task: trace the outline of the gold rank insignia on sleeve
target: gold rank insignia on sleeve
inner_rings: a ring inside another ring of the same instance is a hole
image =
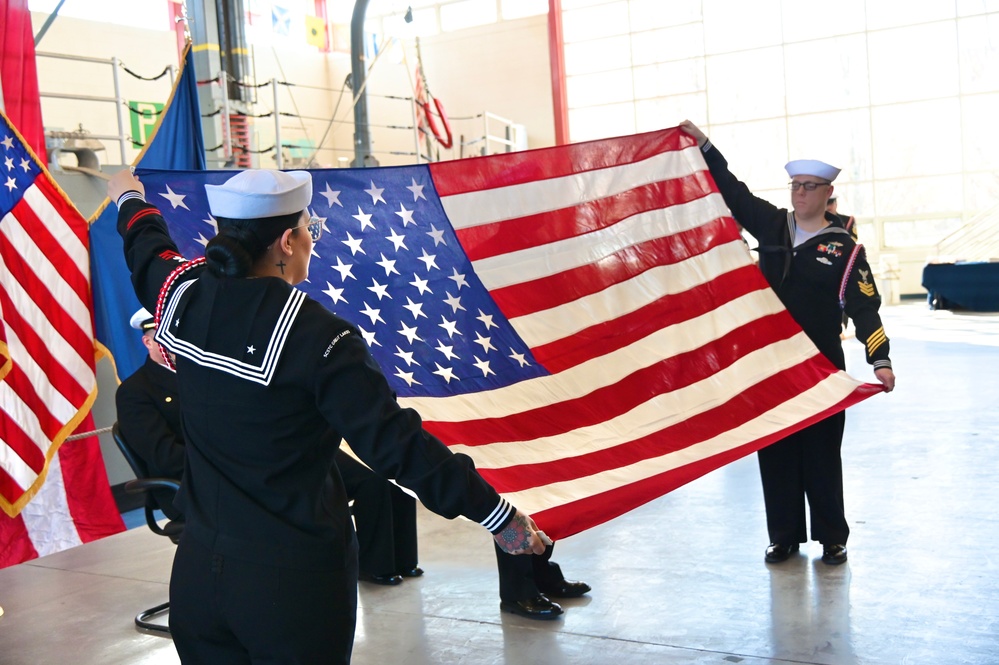
[[[873,355],[874,351],[877,349],[888,340],[882,326],[880,328],[870,335],[866,342],[868,356]]]
[[[861,281],[858,282],[858,286],[862,294],[868,297],[873,297],[875,294],[875,289],[874,284],[868,281],[870,273],[864,270],[859,270],[861,277]]]

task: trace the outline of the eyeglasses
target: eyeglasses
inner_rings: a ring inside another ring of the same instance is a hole
[[[314,242],[318,242],[322,235],[323,229],[322,221],[319,217],[311,216],[308,222],[291,228],[295,229],[305,227],[307,227],[309,233],[313,241]]]
[[[808,192],[813,192],[819,187],[827,186],[831,184],[827,182],[802,182],[792,181],[787,184],[791,192],[796,192],[803,188]]]

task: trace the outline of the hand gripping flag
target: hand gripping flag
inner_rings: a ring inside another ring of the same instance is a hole
[[[484,477],[556,539],[604,522],[881,390],[854,380],[825,360],[788,314],[756,268],[694,142],[677,128],[647,134],[526,152],[417,166],[313,171],[314,195],[310,212],[324,221],[325,233],[315,248],[305,292],[357,326],[404,404],[418,409],[430,430],[456,451],[471,454]],[[203,184],[224,182],[232,172],[139,172],[149,201],[161,207],[183,254],[199,256],[215,231]]]
[[[58,447],[85,417],[96,396],[96,386],[86,223],[31,152],[5,116],[0,113],[0,318],[0,508],[14,518],[40,488]]]

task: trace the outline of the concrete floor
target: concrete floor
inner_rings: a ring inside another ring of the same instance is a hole
[[[612,522],[557,544],[556,557],[570,578],[587,580],[595,589],[589,597],[564,603],[567,615],[555,622],[535,622],[499,612],[494,556],[487,536],[474,524],[448,521],[420,512],[421,564],[428,574],[394,589],[361,584],[354,665],[455,663],[474,664],[685,664],[864,663],[948,665],[999,663],[999,483],[997,479],[999,448],[999,316],[929,312],[923,305],[907,304],[884,311],[898,378],[897,391],[870,399],[849,411],[844,451],[850,562],[838,568],[820,563],[821,547],[814,542],[782,565],[766,566],[762,559],[767,540],[755,456],[743,459]],[[178,663],[169,639],[137,632],[130,621],[138,610],[166,600],[172,546],[143,528],[0,572],[0,665]],[[870,379],[858,342],[847,342],[850,371],[859,378]]]

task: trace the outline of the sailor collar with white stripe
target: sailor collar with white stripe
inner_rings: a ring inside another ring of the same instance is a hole
[[[208,351],[187,340],[181,338],[177,333],[187,291],[200,280],[194,279],[180,283],[166,299],[160,324],[155,335],[156,341],[174,353],[204,367],[217,370],[266,386],[272,380],[294,322],[307,296],[300,290],[292,288],[278,313],[268,341],[261,350],[253,346],[238,349],[241,358]]]

